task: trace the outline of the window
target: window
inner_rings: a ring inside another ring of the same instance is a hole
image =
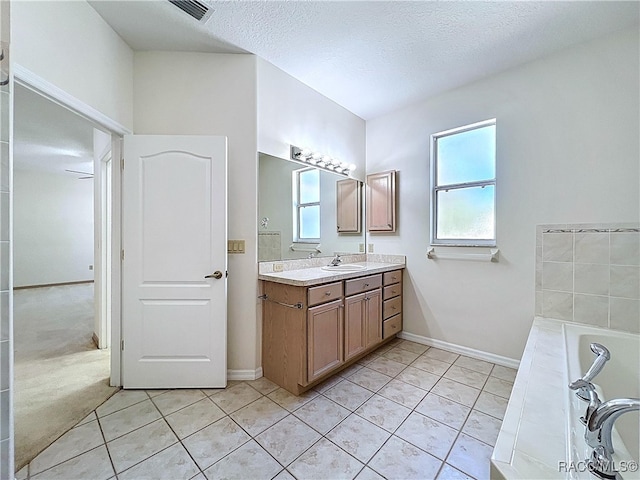
[[[319,170],[314,168],[294,170],[294,230],[295,241],[302,242],[320,242],[320,181]]]
[[[432,135],[432,158],[431,185],[432,199],[431,244],[436,245],[491,246],[496,245],[495,202],[496,178],[496,123],[494,119]]]

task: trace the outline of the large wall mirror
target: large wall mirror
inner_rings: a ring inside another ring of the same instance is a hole
[[[362,224],[364,217],[362,202],[358,204],[360,215],[358,221],[359,232],[338,232],[337,210],[338,182],[344,180],[345,176],[323,170],[305,166],[288,160],[259,153],[258,238],[258,261],[268,261],[307,258],[311,256],[333,256],[336,252],[345,253],[358,253],[365,243],[364,228]],[[358,199],[362,194],[362,186],[357,191]]]

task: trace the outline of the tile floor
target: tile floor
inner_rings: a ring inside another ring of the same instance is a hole
[[[489,460],[501,423],[515,376],[515,370],[400,339],[394,340],[302,396],[295,397],[264,378],[253,381],[233,382],[224,390],[120,391],[43,452],[17,474],[17,480],[76,479],[172,479],[349,479],[489,479]]]

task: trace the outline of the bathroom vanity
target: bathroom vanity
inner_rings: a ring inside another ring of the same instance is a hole
[[[276,273],[261,274],[263,298],[262,364],[264,376],[294,394],[299,395],[338,371],[350,365],[396,336],[402,330],[402,271],[405,264],[373,262],[367,261],[354,264],[355,271],[332,271],[326,267],[312,267]]]

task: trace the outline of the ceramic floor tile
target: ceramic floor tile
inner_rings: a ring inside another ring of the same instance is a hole
[[[144,390],[120,390],[108,399],[95,410],[98,417],[104,416],[138,403],[149,399],[149,397]]]
[[[399,345],[398,347],[395,347],[383,354],[383,356],[390,359],[403,364],[408,365],[417,359],[421,355],[410,351],[402,349]]]
[[[147,398],[147,400],[122,409],[108,415],[104,416],[99,419],[104,436],[107,442],[161,418],[161,415],[151,400]]]
[[[288,467],[288,469],[296,478],[312,480],[316,479],[321,480],[331,479],[335,480],[344,479],[353,479],[361,470],[364,466],[363,464],[348,454],[326,439],[321,439]]]
[[[170,390],[167,392],[157,396],[153,397],[152,401],[164,416],[166,416],[178,410],[205,398],[206,396],[200,389],[179,389],[177,390]]]
[[[370,390],[376,392],[392,379],[392,377],[371,369],[364,367],[349,377],[350,381]]]
[[[492,446],[494,446],[497,439],[501,424],[501,421],[491,416],[475,410],[472,410],[462,430],[461,431],[466,434]]]
[[[431,393],[430,392],[416,408],[416,411],[458,430],[462,427],[471,410],[471,408]]]
[[[452,365],[449,363],[443,362],[437,359],[429,357],[425,354],[417,358],[410,366],[439,376],[443,375],[450,367]]]
[[[356,409],[372,396],[373,392],[347,380],[344,380],[325,392],[324,395],[338,404],[352,411]]]
[[[266,378],[262,377],[252,381],[247,381],[246,383],[256,390],[264,395],[267,395],[272,392],[276,390],[280,387]]]
[[[508,401],[507,399],[484,391],[482,391],[479,396],[474,406],[474,409],[502,420],[504,416],[507,407]]]
[[[280,388],[275,391],[270,393],[267,398],[269,398],[287,410],[291,412],[296,410],[317,396],[319,394],[314,390],[310,390],[298,396],[292,394],[283,388]]]
[[[472,477],[478,479],[486,479],[490,478],[490,459],[493,449],[492,447],[486,444],[464,434],[460,434],[453,447],[447,459],[447,463],[459,470]]]
[[[90,422],[91,421],[93,421],[97,419],[97,415],[96,415],[95,411],[94,411],[89,414],[82,420],[76,424],[76,427],[79,426],[83,425]]]
[[[367,401],[367,402],[357,409],[355,413],[378,426],[390,432],[394,432],[397,428],[411,412],[411,410],[379,395],[375,395]]]
[[[402,349],[407,350],[420,355],[426,352],[430,347],[426,345],[421,344],[405,340],[400,343],[397,346]]]
[[[322,396],[318,396],[293,413],[294,415],[323,435],[347,417],[351,412],[332,401]]]
[[[431,390],[431,392],[467,406],[472,407],[481,391],[480,390],[445,378],[441,378],[435,386]]]
[[[390,433],[362,418],[356,415],[351,415],[326,435],[329,440],[364,463],[368,462],[377,451],[385,442],[390,437]]]
[[[344,378],[348,378],[355,373],[363,368],[363,366],[356,363],[345,369],[339,372],[338,375]]]
[[[220,393],[226,390],[224,389],[226,388],[214,388],[212,389],[201,389],[201,390],[205,395],[210,396]],[[230,386],[226,387],[228,388],[232,387]]]
[[[296,480],[287,470],[283,470],[272,480]]]
[[[513,383],[517,374],[517,370],[499,365],[495,365],[491,372],[491,376]]]
[[[102,445],[94,449],[84,453],[52,468],[30,477],[35,480],[59,480],[82,479],[103,480],[109,479],[115,475],[106,447]]]
[[[338,375],[333,375],[328,379],[313,388],[317,392],[322,393],[327,390],[331,388],[341,381],[342,381],[342,377]]]
[[[38,473],[95,448],[104,443],[100,427],[97,421],[92,422],[76,427],[70,430],[58,439],[35,458],[30,465],[30,471],[31,475]]]
[[[255,440],[277,460],[283,465],[288,465],[307,449],[321,438],[320,434],[308,426],[295,416],[290,415],[257,436]]]
[[[118,474],[118,480],[187,480],[192,478],[200,472],[199,469],[182,445],[178,443],[163,450],[140,463]]]
[[[399,380],[394,379],[377,392],[378,394],[393,401],[411,409],[415,408],[426,395],[427,391]]]
[[[374,352],[367,355],[355,363],[365,366],[380,356],[377,352]]]
[[[488,362],[473,358],[461,355],[454,363],[454,365],[488,375],[492,370],[494,364]]]
[[[230,454],[213,465],[204,472],[206,477],[211,480],[226,479],[234,479],[243,480],[247,479],[258,480],[262,479],[267,480],[271,479],[282,470],[282,466],[277,462],[261,447],[255,441],[251,440]]]
[[[431,348],[423,355],[446,363],[452,364],[458,359],[459,355],[454,353],[443,350],[436,348]]]
[[[474,388],[481,389],[487,380],[489,374],[485,374],[454,365],[447,370],[444,377]]]
[[[377,371],[380,373],[393,377],[400,373],[407,365],[390,359],[383,356],[381,356],[368,363],[367,366],[369,368]]]
[[[413,412],[395,432],[396,436],[418,447],[428,453],[442,460],[445,459],[458,434],[458,430],[452,428],[423,415]]]
[[[263,397],[258,400],[238,410],[229,416],[252,436],[257,435],[273,425],[288,415],[288,411],[284,409],[267,397]]]
[[[474,480],[474,479],[445,463],[442,467],[438,475],[437,480]]]
[[[372,459],[369,463],[368,466],[387,479],[420,480],[435,478],[442,462],[431,455],[408,443],[394,436],[392,436],[389,440]]]
[[[210,397],[220,408],[228,414],[233,412],[243,407],[263,396],[249,385],[241,383],[215,394]]]
[[[396,376],[396,380],[399,380],[417,387],[423,390],[428,391],[435,385],[440,378],[439,376],[409,365],[406,369]]]
[[[199,431],[183,440],[183,444],[200,468],[204,470],[231,452],[245,443],[250,439],[249,435],[229,417],[226,417]]]
[[[173,413],[165,417],[167,421],[178,437],[182,439],[207,426],[217,421],[225,416],[224,412],[207,397],[197,402]]]
[[[513,383],[508,381],[503,380],[496,377],[489,377],[484,387],[484,391],[500,396],[507,399],[510,397],[511,391],[513,387]]]
[[[15,474],[15,480],[27,480],[29,475],[29,467],[30,466],[26,465],[17,472]]]
[[[365,467],[358,475],[355,480],[386,480],[386,479],[368,467]]]
[[[149,397],[152,398],[158,395],[160,395],[169,391],[168,389],[152,389],[148,390],[145,390]]]
[[[117,473],[121,472],[146,459],[173,444],[179,441],[163,419],[161,419],[107,443],[108,448],[112,461]]]

